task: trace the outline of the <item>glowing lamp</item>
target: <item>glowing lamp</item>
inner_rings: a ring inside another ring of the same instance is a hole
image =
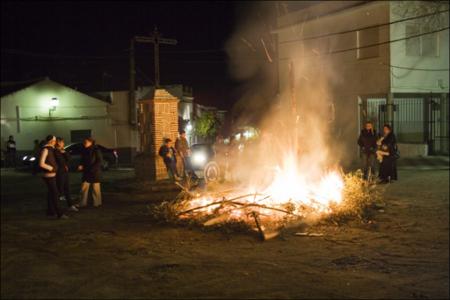
[[[50,105],[53,109],[57,109],[56,108],[59,104],[59,99],[57,97],[53,97],[50,102],[51,105]]]
[[[207,157],[205,153],[199,152],[200,153],[195,153],[192,158],[193,162],[195,165],[200,166],[204,164],[207,160]]]
[[[51,117],[52,112],[56,111],[56,108],[59,104],[59,99],[56,97],[52,97],[49,103],[50,108],[49,106],[49,117]]]

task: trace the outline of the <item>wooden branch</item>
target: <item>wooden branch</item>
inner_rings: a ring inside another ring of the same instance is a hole
[[[224,197],[223,200],[217,201],[201,206],[186,210],[176,215],[178,216],[192,212],[201,209],[220,204],[222,205],[227,204],[236,205],[240,205],[241,207],[236,209],[244,209],[250,207],[256,207],[264,209],[272,210],[276,211],[295,216],[296,217],[301,218],[301,216],[285,210],[260,204],[254,203],[244,203],[236,201],[237,200],[248,197],[253,195],[255,194],[247,194],[245,195],[233,198],[228,200]],[[257,201],[261,201],[263,200],[271,197],[272,196],[267,196]]]
[[[251,203],[245,204],[247,203],[232,202],[235,204],[239,204],[243,206],[238,209],[243,209],[249,207],[258,207],[260,208],[272,210],[295,216],[300,218],[301,216],[285,210],[268,206],[255,203]]]
[[[251,213],[255,221],[256,226],[258,230],[260,237],[260,238],[263,242],[265,240],[265,236],[260,224],[260,221],[258,215],[254,211]]]
[[[195,195],[191,193],[188,189],[177,182],[174,183],[178,186],[185,192],[194,198],[195,196]]]
[[[201,206],[186,210],[186,211],[181,212],[178,214],[176,215],[179,216],[188,213],[193,212],[193,211],[209,207],[215,205],[219,204],[232,203],[240,205],[245,205],[238,202],[233,202],[236,200],[248,197],[254,195],[252,194],[248,194],[246,195],[245,195],[233,198],[228,200],[224,198],[223,200],[217,201]]]

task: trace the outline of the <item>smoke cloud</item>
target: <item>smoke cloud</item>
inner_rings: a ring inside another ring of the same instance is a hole
[[[244,144],[244,151],[235,150],[236,159],[231,167],[234,178],[243,184],[260,187],[274,179],[274,167],[287,169],[293,165],[311,180],[318,180],[327,169],[334,168],[338,161],[336,142],[331,140],[331,128],[333,124],[333,112],[334,108],[330,91],[337,78],[330,61],[324,56],[319,55],[325,51],[326,44],[319,41],[312,43],[298,43],[282,53],[276,53],[276,36],[272,31],[276,25],[277,9],[280,3],[265,2],[261,3],[253,3],[252,7],[247,7],[245,18],[237,27],[227,46],[230,63],[230,71],[234,78],[242,83],[242,97],[234,108],[235,126],[252,125],[258,128],[260,136],[256,141]],[[292,38],[302,38],[302,26],[292,29]],[[285,70],[287,74],[278,74],[279,65],[290,66],[279,70]],[[278,75],[283,79],[277,91]],[[238,147],[241,141],[234,141],[234,150]]]

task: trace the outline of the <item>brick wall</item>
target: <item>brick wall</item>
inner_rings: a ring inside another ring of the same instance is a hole
[[[168,178],[167,171],[162,159],[158,154],[159,149],[165,138],[169,138],[175,141],[178,134],[178,104],[179,100],[164,89],[155,89],[154,99],[140,101],[140,109],[141,113],[140,117],[141,127],[141,150],[144,154],[141,159],[137,161],[136,168],[137,177],[144,176],[148,177],[147,173],[152,180],[159,180]]]

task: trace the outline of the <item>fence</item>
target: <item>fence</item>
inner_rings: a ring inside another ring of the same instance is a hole
[[[402,95],[394,95],[393,105],[393,116],[392,125],[399,143],[427,143],[430,155],[449,154],[449,98],[448,94],[444,95],[428,94]],[[363,115],[365,120],[371,120],[380,133],[384,124],[387,120],[386,103],[386,98],[379,97],[377,98],[365,98],[366,103],[362,107],[366,106],[366,111]]]

